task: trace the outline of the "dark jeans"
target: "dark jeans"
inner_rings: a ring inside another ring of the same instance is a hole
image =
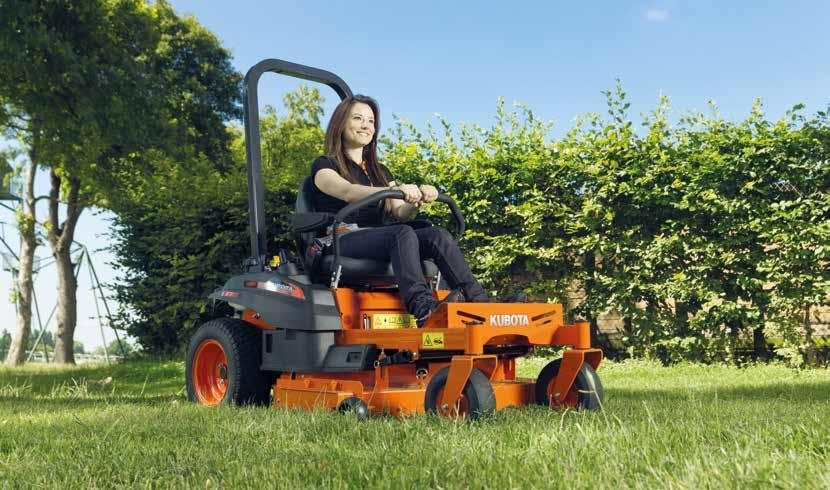
[[[474,277],[457,244],[446,229],[439,227],[430,227],[415,229],[406,225],[391,225],[374,228],[357,230],[343,235],[340,242],[340,249],[343,256],[391,261],[402,297],[408,311],[414,315],[420,317],[426,314],[426,310],[435,303],[422,270],[421,260],[429,258],[433,260],[451,288],[460,290],[468,301],[478,301],[487,298],[486,293]]]

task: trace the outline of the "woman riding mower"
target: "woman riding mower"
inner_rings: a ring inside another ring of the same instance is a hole
[[[336,108],[328,125],[325,138],[325,155],[317,158],[313,163],[311,173],[313,184],[312,200],[316,211],[336,213],[349,203],[355,202],[382,190],[392,189],[401,190],[405,199],[387,199],[381,210],[379,205],[365,208],[354,215],[353,220],[358,229],[345,234],[340,238],[340,254],[348,257],[391,261],[401,295],[408,312],[416,317],[419,327],[441,303],[433,297],[421,267],[421,259],[432,259],[453,290],[442,302],[453,301],[486,302],[490,299],[473,275],[456,242],[446,230],[440,227],[421,227],[416,229],[406,224],[416,216],[421,205],[435,200],[438,196],[438,190],[431,185],[398,184],[388,169],[377,161],[377,136],[379,128],[379,109],[376,101],[370,97],[359,95],[345,98]],[[383,225],[383,213],[395,218],[399,224]]]

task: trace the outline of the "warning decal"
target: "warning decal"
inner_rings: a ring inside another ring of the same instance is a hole
[[[413,315],[405,314],[374,314],[372,318],[373,320],[372,324],[374,329],[388,329],[411,328],[416,327],[415,319]]]
[[[444,333],[443,332],[439,333],[422,333],[422,348],[435,348],[437,349],[444,348]]]

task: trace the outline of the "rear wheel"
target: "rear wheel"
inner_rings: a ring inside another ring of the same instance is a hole
[[[496,408],[496,400],[492,385],[486,375],[477,368],[473,368],[459,398],[452,407],[438,407],[443,394],[449,373],[449,368],[445,367],[436,373],[426,388],[425,397],[425,409],[427,413],[441,413],[453,416],[465,417],[473,420],[493,414]]]
[[[188,349],[186,379],[189,400],[206,405],[215,405],[222,403],[239,405],[250,404],[267,404],[270,400],[270,391],[277,374],[260,370],[262,337],[261,330],[239,319],[219,318],[208,322],[201,326],[191,339]]]
[[[593,368],[587,363],[583,363],[569,391],[561,403],[555,403],[553,390],[556,378],[560,370],[561,359],[556,359],[545,366],[537,378],[535,389],[536,404],[552,407],[559,406],[570,408],[597,410],[601,408],[604,398],[604,392],[599,377]]]

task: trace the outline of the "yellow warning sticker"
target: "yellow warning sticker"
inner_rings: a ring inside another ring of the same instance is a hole
[[[433,348],[437,349],[444,348],[444,333],[443,332],[439,333],[422,333],[422,348]]]
[[[409,314],[373,314],[373,329],[389,329],[412,328],[416,328],[416,321],[414,316]]]

